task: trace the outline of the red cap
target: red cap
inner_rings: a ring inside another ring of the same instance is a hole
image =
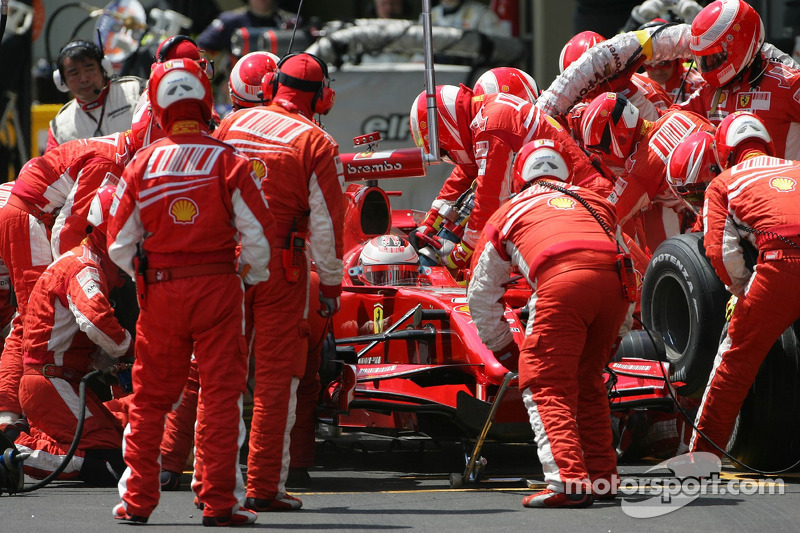
[[[285,74],[303,80],[313,82],[323,82],[325,75],[320,64],[312,57],[308,54],[300,53],[285,59],[280,66],[280,71]]]
[[[277,79],[278,87],[273,101],[287,108],[294,108],[306,117],[310,117],[315,112],[312,108],[312,103],[326,76],[322,66],[314,57],[306,53],[300,53],[286,57],[279,65]]]
[[[160,44],[156,53],[157,62],[160,62],[182,58],[194,60],[200,60],[201,58],[197,45],[189,38],[182,36],[173,36]],[[162,49],[166,47],[166,52],[162,57]],[[183,37],[182,40],[178,38]]]

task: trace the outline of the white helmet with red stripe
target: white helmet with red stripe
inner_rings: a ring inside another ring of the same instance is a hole
[[[359,280],[368,285],[386,285],[390,286],[405,285],[416,285],[419,276],[420,266],[419,256],[406,238],[395,235],[384,235],[373,238],[365,244],[359,257],[360,274],[358,276]]]
[[[437,109],[439,142],[442,159],[455,165],[474,164],[474,158],[472,152],[472,140],[469,126],[472,120],[471,111],[471,104],[472,94],[470,89],[464,86],[440,85],[436,87],[436,101]],[[411,134],[416,146],[421,147],[430,153],[430,144],[428,122],[426,94],[423,90],[413,102],[410,112],[410,126]]]
[[[568,41],[562,49],[559,59],[559,64],[560,72],[563,73],[566,68],[588,50],[597,44],[606,40],[603,36],[598,33],[591,31],[584,31],[577,34]]]
[[[268,52],[259,51],[247,54],[238,60],[231,71],[229,79],[229,90],[232,104],[239,108],[249,108],[267,103],[265,97],[271,97],[271,94],[264,95],[262,89],[262,83],[264,75],[277,69],[278,57]]]
[[[581,118],[581,136],[586,149],[600,155],[606,164],[620,166],[624,166],[625,162],[632,150],[643,120],[640,116],[638,109],[620,94],[608,92],[597,96],[585,109]]]
[[[753,61],[764,43],[765,31],[763,23],[759,15],[748,3],[741,0],[715,0],[700,11],[691,24],[690,48],[694,56],[700,72],[705,81],[714,87],[722,87],[746,69]]]
[[[497,67],[487,71],[478,78],[473,88],[473,96],[478,96],[499,93],[505,93],[514,95],[532,103],[535,102],[539,94],[539,89],[534,79],[527,73],[519,69],[511,67]]]

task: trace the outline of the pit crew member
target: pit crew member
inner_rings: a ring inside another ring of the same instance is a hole
[[[74,98],[62,107],[50,123],[46,151],[71,140],[102,136],[130,129],[135,107],[144,88],[145,81],[135,76],[128,76],[112,79],[113,71],[111,64],[99,47],[91,42],[83,40],[74,40],[63,47],[56,61],[57,67],[53,74],[54,83],[59,90],[72,93]]]
[[[203,507],[203,524],[210,527],[253,523],[258,515],[243,508],[243,484],[238,467],[238,448],[243,436],[241,405],[247,374],[247,345],[244,333],[244,283],[252,285],[268,279],[269,238],[274,237],[274,223],[260,188],[260,180],[251,162],[228,145],[210,137],[207,123],[212,114],[213,99],[208,78],[196,61],[176,59],[155,66],[148,87],[153,115],[167,136],[141,149],[122,175],[109,225],[109,256],[137,281],[140,311],[137,326],[136,359],[133,369],[133,391],[124,441],[124,458],[128,467],[119,485],[122,500],[112,511],[117,520],[145,523],[159,502],[159,447],[163,436],[165,416],[177,402],[187,380],[192,353],[197,361],[201,390],[197,451],[203,462],[194,474],[203,481],[198,497]],[[237,239],[242,247],[237,262],[235,258]]]
[[[307,238],[320,282],[318,297],[324,316],[330,316],[338,311],[343,271],[342,237],[345,203],[342,187],[344,180],[337,142],[313,121],[313,114],[327,114],[334,104],[335,93],[329,86],[327,64],[307,52],[284,56],[274,72],[263,74],[270,61],[246,63],[236,72],[244,80],[249,78],[247,69],[255,67],[264,79],[262,90],[270,105],[264,106],[256,91],[231,90],[232,99],[240,110],[226,117],[214,133],[215,137],[231,144],[260,163],[263,190],[276,221],[277,237],[270,262],[270,280],[249,289],[247,296],[248,321],[254,328],[255,387],[253,417],[249,443],[247,508],[260,512],[300,509],[302,502],[285,491],[290,459],[290,435],[295,418],[296,394],[299,378],[304,375],[308,350],[309,274],[309,256],[304,249]],[[240,87],[239,80],[231,79],[231,88]]]
[[[82,377],[93,369],[102,369],[116,363],[119,357],[133,352],[131,334],[119,324],[109,299],[110,288],[121,282],[120,271],[107,255],[105,235],[109,211],[115,187],[108,186],[100,190],[92,201],[89,217],[91,231],[81,244],[61,256],[49,266],[36,283],[30,297],[24,324],[23,352],[24,356],[24,373],[20,383],[20,401],[31,428],[29,433],[21,433],[16,442],[18,449],[32,453],[24,464],[25,473],[35,478],[44,478],[57,467],[71,446],[78,422],[79,386]],[[78,479],[97,486],[115,486],[125,467],[122,456],[122,424],[89,387],[86,392],[86,412],[82,435],[75,455],[58,479]]]
[[[770,157],[770,142],[756,134],[736,142],[737,132],[752,131],[752,116],[732,116],[729,129],[723,120],[719,133],[727,145],[719,154],[721,162],[727,160],[726,150],[738,144],[739,162],[721,173],[706,189],[703,212],[705,233],[704,240],[705,252],[719,277],[731,293],[738,298],[733,309],[726,335],[719,347],[708,383],[697,414],[695,431],[690,442],[690,451],[702,451],[721,455],[727,444],[739,410],[769,349],[782,332],[800,317],[800,302],[794,289],[800,276],[800,214],[797,208],[800,197],[800,162]],[[752,273],[746,268],[740,239],[746,239],[758,252],[756,267]]]
[[[552,140],[535,140],[523,147],[515,162],[513,187],[516,195],[492,215],[485,226],[473,259],[473,277],[468,289],[468,305],[481,340],[506,367],[513,369],[513,362],[519,352],[519,384],[535,435],[547,488],[521,500],[525,507],[587,507],[597,498],[615,497],[616,457],[612,444],[609,406],[602,374],[629,308],[630,295],[625,297],[617,264],[620,249],[614,208],[602,195],[570,184],[569,153]],[[512,267],[517,267],[534,290],[528,302],[530,316],[521,353],[503,316],[503,295]]]

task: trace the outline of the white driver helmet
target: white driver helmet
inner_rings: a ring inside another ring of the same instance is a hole
[[[418,255],[406,238],[395,235],[383,235],[374,238],[365,244],[359,258],[359,264],[361,271],[358,277],[360,281],[368,285],[393,286],[416,285],[419,277],[420,264]]]

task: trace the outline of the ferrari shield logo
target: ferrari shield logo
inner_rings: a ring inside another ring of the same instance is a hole
[[[748,108],[750,104],[751,100],[751,95],[749,94],[740,94],[738,98],[738,108]]]
[[[373,311],[373,325],[374,333],[378,334],[383,332],[383,321],[384,313],[383,308],[381,304],[375,304]]]

